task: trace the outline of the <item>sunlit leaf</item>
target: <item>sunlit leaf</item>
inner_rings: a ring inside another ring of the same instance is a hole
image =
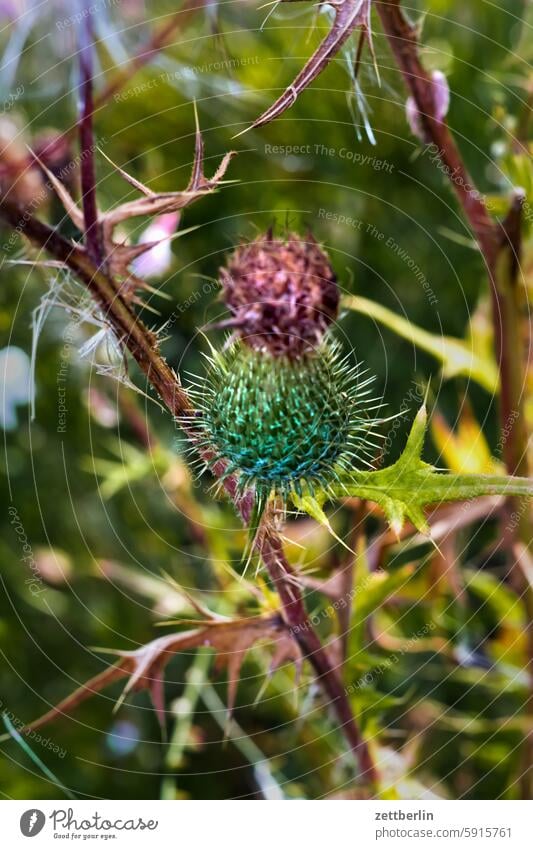
[[[481,428],[476,420],[470,405],[464,402],[461,408],[461,413],[455,431],[451,429],[443,416],[436,411],[432,415],[430,425],[433,440],[441,455],[451,471],[460,473],[485,474],[500,473],[504,471],[504,466],[492,457],[488,443]]]
[[[482,356],[480,352],[475,350],[473,341],[467,342],[453,337],[430,333],[389,309],[361,296],[349,296],[343,299],[343,306],[366,316],[382,324],[395,333],[441,361],[443,377],[447,379],[460,376],[473,380],[492,394],[499,392],[499,378],[497,366],[492,357]]]
[[[378,771],[380,776],[380,790],[379,795],[381,799],[398,800],[404,799],[411,800],[436,800],[440,798],[434,791],[426,787],[416,778],[412,774],[412,767],[411,758],[390,748],[374,746],[373,752],[376,759]]]

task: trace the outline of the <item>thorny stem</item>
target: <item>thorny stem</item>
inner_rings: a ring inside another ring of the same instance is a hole
[[[420,121],[427,139],[431,141],[455,192],[484,259],[490,283],[496,354],[500,372],[500,417],[506,467],[510,474],[528,475],[527,434],[523,398],[524,389],[523,360],[519,331],[520,321],[519,290],[521,217],[523,198],[519,192],[515,193],[509,213],[502,223],[492,218],[484,198],[476,188],[446,122],[436,117],[432,81],[420,58],[417,28],[406,19],[399,0],[375,0],[375,6],[395,58],[418,109]],[[527,635],[530,688],[527,710],[528,717],[533,718],[533,591],[516,563],[513,570],[524,599],[528,621]],[[527,737],[522,787],[524,798],[533,796],[533,731]],[[522,511],[522,519],[517,533],[526,546],[530,545],[532,536],[531,519]]]
[[[93,41],[91,29],[92,24],[88,12],[87,0],[82,0],[82,12],[87,13],[79,26],[78,36],[79,48],[80,76],[81,80],[80,89],[79,128],[80,146],[82,203],[85,227],[85,242],[88,254],[98,267],[104,261],[98,222],[98,215],[96,195],[96,181],[94,147],[93,116],[94,107],[93,100]]]
[[[375,4],[394,55],[417,106],[424,133],[437,149],[436,155],[442,163],[476,239],[488,272],[492,298],[496,351],[501,377],[501,413],[502,427],[506,428],[518,416],[510,438],[506,440],[504,448],[507,468],[510,474],[527,474],[527,459],[524,438],[526,431],[523,412],[522,358],[516,356],[515,344],[518,340],[516,326],[510,323],[515,319],[517,279],[519,267],[518,245],[519,241],[521,200],[517,194],[507,219],[502,223],[492,219],[483,196],[477,189],[445,120],[436,119],[432,80],[420,60],[417,28],[404,17],[400,0],[375,0]],[[509,271],[502,268],[501,258],[510,253],[510,265],[513,271],[513,282],[510,286]]]
[[[285,614],[292,635],[298,643],[304,655],[310,659],[319,680],[330,699],[346,737],[352,749],[358,756],[362,772],[371,785],[375,784],[376,772],[370,752],[356,724],[340,678],[331,665],[329,657],[321,643],[308,618],[300,590],[290,579],[291,569],[285,557],[280,539],[270,531],[261,545],[261,555],[269,570],[270,575],[282,600]]]
[[[136,74],[140,70],[150,62],[156,54],[171,44],[171,40],[177,30],[184,26],[192,16],[205,5],[205,0],[187,0],[182,8],[172,14],[169,21],[157,28],[147,41],[131,59],[122,70],[116,72],[112,79],[93,99],[92,111],[94,115],[107,104],[109,100],[120,92]],[[76,124],[63,133],[49,141],[39,154],[45,163],[58,150],[62,150],[64,145],[68,143],[77,128]],[[27,163],[27,168],[36,167],[34,159],[30,156]],[[91,16],[87,16],[82,23],[89,22]]]
[[[265,533],[259,535],[256,545],[283,604],[284,616],[293,637],[299,645],[305,657],[309,659],[325,691],[330,698],[344,733],[353,751],[358,757],[362,773],[371,785],[375,785],[377,778],[375,767],[367,745],[363,739],[356,723],[339,674],[332,666],[328,654],[322,645],[308,617],[300,589],[294,579],[294,573],[285,556],[280,538],[271,527]],[[248,524],[252,513],[253,497],[249,492],[239,499],[237,492],[237,482],[235,478],[228,478],[224,485],[235,502],[245,524]],[[223,463],[218,470],[216,466],[212,469],[216,475],[223,474]]]
[[[521,319],[519,297],[519,278],[522,249],[521,224],[523,197],[521,193],[517,193],[510,211],[503,224],[505,236],[502,240],[497,269],[497,284],[506,309],[501,321],[506,321],[502,328],[509,363],[513,366],[509,371],[509,381],[505,386],[505,398],[503,397],[504,385],[502,375],[502,408],[508,411],[504,427],[508,428],[512,422],[510,437],[504,441],[504,457],[507,469],[516,468],[519,474],[529,475],[527,430],[523,406],[524,377],[522,368],[523,354],[520,329]],[[523,798],[531,798],[533,794],[533,588],[519,561],[521,555],[517,553],[512,576],[516,588],[523,596],[526,613],[526,641],[528,653],[528,673],[530,684],[526,709],[530,722],[527,732],[523,757],[521,784]],[[510,527],[510,520],[514,505],[520,518],[516,535],[527,551],[533,540],[533,526],[530,513],[518,505],[514,499],[509,501],[505,534],[510,538],[514,535]],[[512,417],[516,413],[516,422]],[[514,550],[520,550],[519,544]]]
[[[425,136],[431,140],[437,149],[436,154],[442,163],[455,191],[489,268],[493,267],[494,255],[497,244],[497,225],[492,221],[481,194],[475,190],[473,180],[468,172],[446,122],[435,117],[434,90],[432,79],[420,60],[417,28],[406,19],[401,7],[401,0],[375,0],[375,7],[380,17],[384,31],[389,41],[390,47],[418,109],[419,117]]]
[[[525,381],[523,371],[523,348],[520,330],[521,318],[519,283],[522,249],[521,228],[524,197],[522,191],[517,190],[514,194],[509,212],[501,226],[499,248],[495,262],[495,278],[499,299],[503,307],[500,320],[503,343],[503,352],[507,357],[506,379],[501,378],[501,393],[502,423],[506,431],[512,423],[510,438],[503,439],[503,454],[507,468],[511,473],[528,476],[527,429],[525,418],[523,397]]]
[[[64,263],[89,290],[118,339],[125,345],[153,388],[173,416],[182,419],[184,413],[192,414],[192,406],[175,373],[159,352],[154,334],[145,326],[119,294],[113,282],[87,255],[85,251],[67,241],[54,230],[9,200],[2,198],[0,202],[0,216],[16,230],[23,233],[34,245],[47,250],[55,259]],[[350,704],[337,671],[309,621],[302,595],[291,568],[285,556],[280,537],[270,528],[258,537],[257,548],[281,599],[284,617],[292,635],[309,661],[329,698],[350,748],[358,758],[362,775],[371,787],[375,787],[377,775],[368,747],[361,735],[351,710]],[[233,501],[244,522],[249,522],[252,508],[252,493],[239,494],[235,476],[224,477],[226,467],[222,460],[211,465],[211,470],[216,477],[223,478],[223,486]],[[204,451],[204,460],[213,460]]]

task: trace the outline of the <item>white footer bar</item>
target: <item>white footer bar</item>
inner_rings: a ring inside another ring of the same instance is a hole
[[[30,846],[34,848],[80,845],[176,849],[181,846],[207,849],[334,849],[378,847],[400,849],[449,847],[455,849],[483,847],[506,847],[510,849],[530,849],[533,845],[533,802],[476,801],[408,802],[324,801],[284,802],[238,801],[83,801],[4,801],[0,803],[1,832],[0,845],[7,847]]]

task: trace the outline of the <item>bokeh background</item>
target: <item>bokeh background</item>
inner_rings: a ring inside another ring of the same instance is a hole
[[[232,0],[212,4],[185,18],[168,45],[96,111],[96,131],[101,152],[156,191],[183,189],[188,182],[194,143],[194,100],[205,141],[208,173],[228,149],[236,150],[225,187],[186,210],[167,271],[150,282],[167,297],[147,295],[143,317],[155,329],[169,321],[163,352],[182,375],[201,372],[206,343],[200,329],[224,315],[216,283],[219,268],[234,246],[274,226],[276,233],[312,231],[331,256],[343,292],[373,299],[432,334],[474,339],[479,351],[491,346],[485,269],[445,178],[405,121],[405,90],[376,20],[375,45],[380,84],[366,50],[356,86],[352,74],[355,40],[279,121],[236,138],[293,78],[328,27],[328,16],[307,3],[266,7]],[[184,459],[179,429],[152,400],[125,387],[121,360],[108,342],[82,350],[99,328],[77,320],[79,293],[58,269],[11,264],[13,259],[42,259],[3,230],[0,305],[4,383],[0,625],[1,705],[15,724],[34,718],[104,666],[107,658],[93,647],[134,648],[161,632],[155,625],[166,617],[191,617],[193,610],[163,571],[222,615],[251,614],[260,603],[250,584],[269,597],[264,575],[239,577],[244,537],[229,505],[213,496],[207,477],[195,481]],[[507,560],[496,545],[498,522],[483,516],[454,535],[453,574],[439,567],[430,545],[390,546],[384,564],[398,585],[383,599],[369,597],[373,631],[354,621],[345,673],[347,686],[370,672],[369,685],[352,693],[354,707],[375,745],[386,747],[398,776],[397,795],[416,794],[405,776],[410,768],[428,791],[453,798],[517,797],[525,697],[524,608],[507,575]],[[167,739],[162,735],[146,694],[133,695],[113,714],[119,689],[104,692],[45,728],[29,745],[60,783],[46,776],[14,739],[1,744],[0,792],[10,798],[59,798],[65,787],[79,798],[315,798],[350,793],[353,765],[307,668],[300,678],[287,666],[266,682],[268,651],[259,647],[244,663],[233,724],[225,727],[225,673],[215,674],[208,654],[178,656],[167,666]],[[533,189],[531,166],[515,138],[527,141],[531,72],[533,15],[526,2],[412,2],[409,14],[420,19],[425,64],[446,74],[451,92],[449,122],[477,185],[504,211],[503,197],[515,182]],[[343,344],[374,373],[390,412],[403,411],[388,445],[387,463],[399,455],[415,409],[427,385],[435,423],[425,456],[443,466],[488,471],[499,464],[497,401],[482,385],[462,377],[444,380],[438,359],[367,316],[349,312],[338,323]],[[0,3],[0,82],[5,99],[0,123],[5,162],[14,155],[13,126],[22,145],[76,125],[77,70],[72,10],[58,2],[41,3]],[[173,2],[94,2],[98,59],[94,88],[99,92],[175,11]],[[287,527],[290,559],[314,579],[326,578],[347,554],[322,529],[301,517]],[[103,155],[97,155],[99,202],[103,209],[136,195]],[[69,235],[72,231],[58,200],[48,195],[35,211]],[[335,529],[343,536],[349,532],[351,511],[335,513]],[[322,594],[309,590],[308,606],[319,613],[328,603]],[[335,632],[335,620],[324,615],[319,629],[326,640]],[[59,421],[58,386],[65,391],[67,417]],[[147,223],[139,218],[126,235],[138,239]],[[388,647],[371,637],[382,631],[395,635]],[[380,533],[380,517],[369,518],[368,533]],[[144,391],[145,385],[131,366],[130,377]],[[27,401],[34,381],[35,415]],[[214,329],[208,336],[217,345],[224,336]],[[75,155],[75,134],[65,157]],[[423,638],[404,645],[426,627]]]

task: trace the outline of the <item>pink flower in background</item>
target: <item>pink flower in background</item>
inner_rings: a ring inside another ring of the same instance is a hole
[[[18,17],[24,13],[26,9],[26,4],[25,0],[0,0],[0,20],[16,21]]]
[[[450,92],[446,77],[442,72],[436,70],[431,73],[434,104],[434,116],[437,121],[442,121],[445,117],[448,111],[450,99]],[[413,97],[409,97],[406,102],[406,117],[412,133],[423,142],[426,140],[420,117],[420,113]]]
[[[153,247],[135,259],[132,264],[132,268],[135,274],[144,279],[149,278],[160,277],[168,271],[172,262],[172,255],[170,238],[176,230],[179,220],[179,212],[160,215],[143,231],[139,240],[139,244],[156,243]]]

